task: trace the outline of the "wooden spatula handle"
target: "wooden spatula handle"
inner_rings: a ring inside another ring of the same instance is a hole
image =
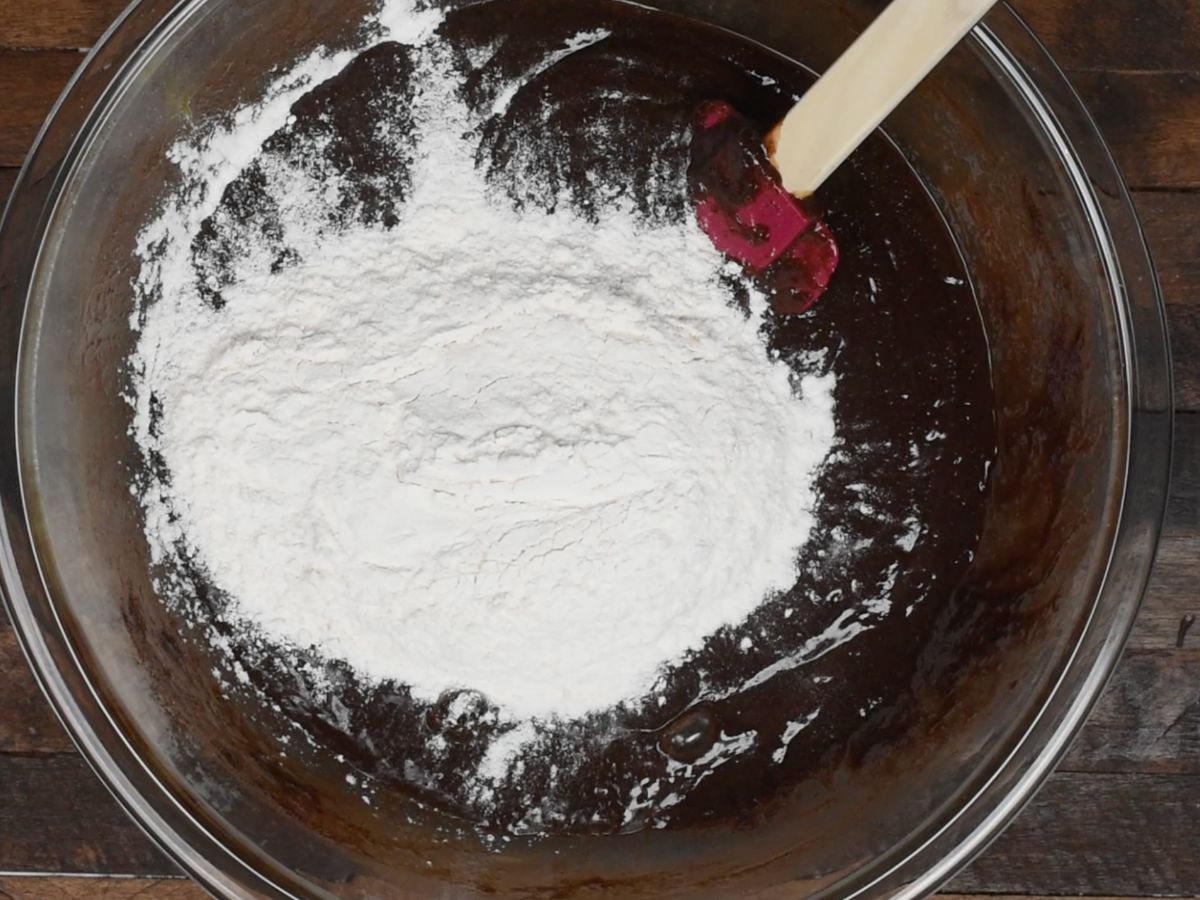
[[[895,0],[799,101],[767,138],[768,149],[787,189],[800,198],[812,194],[853,151],[995,4],[996,0]]]

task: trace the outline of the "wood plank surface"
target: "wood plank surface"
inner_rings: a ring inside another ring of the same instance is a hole
[[[1018,0],[1013,5],[1042,40],[1050,47],[1057,62],[1066,69],[1075,71],[1118,70],[1193,71],[1197,69],[1197,50],[1200,46],[1200,4],[1192,0]]]
[[[4,0],[0,5],[0,47],[53,49],[90,47],[125,7],[128,0]]]
[[[1159,188],[1192,189],[1200,187],[1200,74],[1195,72],[1129,71],[1072,72],[1072,80],[1094,116],[1129,184],[1134,188]]]
[[[1192,639],[1194,646],[1157,650],[1128,650],[1111,682],[1058,771],[1078,772],[1180,774],[1200,775],[1200,634]]]
[[[1200,776],[1178,775],[1056,773],[996,843],[950,884],[950,890],[968,893],[1000,893],[1045,895],[1090,894],[1155,897],[1200,896],[1200,853],[1195,853],[1195,841],[1200,832]]]
[[[79,877],[0,876],[0,900],[136,900],[203,900],[210,896],[190,881],[180,878],[153,878]]]
[[[74,752],[74,746],[35,682],[10,626],[6,619],[0,614],[0,720],[0,762],[5,754],[24,756],[42,756]],[[4,859],[0,856],[0,871],[4,868]]]
[[[1166,304],[1173,355],[1177,410],[1200,411],[1200,226],[1200,191],[1179,192],[1169,191],[1141,191],[1134,194],[1134,199],[1157,271]],[[1199,518],[1200,510],[1192,510]]]
[[[84,57],[75,50],[55,50],[35,52],[0,48],[0,166],[20,166],[46,115],[64,86]],[[9,0],[0,0],[1,5]]]
[[[1190,615],[1200,618],[1200,473],[1200,413],[1184,412],[1176,415],[1176,434],[1171,493],[1166,521],[1151,584],[1130,638],[1129,650],[1170,650],[1178,643],[1181,621]],[[1200,627],[1185,634],[1184,643],[1186,647],[1200,646]]]
[[[14,185],[19,169],[10,167],[8,168],[0,168],[0,209],[2,209],[8,198]]]
[[[1089,105],[1133,188],[1162,284],[1172,335],[1178,408],[1174,490],[1155,575],[1121,666],[1063,765],[1011,828],[951,885],[959,899],[1069,895],[1131,897],[1200,895],[1200,685],[1200,623],[1181,635],[1181,623],[1200,618],[1200,3],[1195,0],[1019,0],[1015,4],[1049,45]],[[129,821],[77,754],[31,678],[7,623],[0,622],[0,870],[146,875],[139,878],[0,877],[0,898],[85,898],[193,900],[204,895],[186,881],[159,878],[175,869]],[[0,0],[0,195],[2,200],[44,116],[82,58],[77,49],[91,44],[124,5],[124,0]]]
[[[175,874],[175,869],[119,807],[78,753],[30,758],[0,754],[0,871],[19,871],[156,875]]]

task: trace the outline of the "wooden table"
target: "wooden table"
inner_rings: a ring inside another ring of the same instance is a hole
[[[1200,612],[1200,0],[1017,0],[1016,4],[1066,68],[1103,128],[1135,194],[1165,290],[1173,342],[1178,414],[1173,496],[1154,580],[1119,671],[1070,754],[1030,806],[988,852],[952,883],[953,892],[978,895],[1200,896],[1200,627],[1186,634],[1184,625]],[[125,816],[81,759],[34,684],[8,625],[0,615],[0,898],[200,898],[201,891],[176,876],[174,868]],[[5,197],[38,126],[87,48],[123,6],[126,0],[0,0],[0,198]]]

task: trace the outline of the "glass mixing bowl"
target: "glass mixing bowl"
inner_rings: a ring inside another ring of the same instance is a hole
[[[566,839],[490,854],[464,843],[435,843],[429,829],[408,823],[400,800],[368,808],[331,768],[266,752],[252,712],[224,699],[198,645],[185,639],[150,587],[146,547],[126,478],[133,456],[118,373],[129,346],[133,238],[175,176],[164,152],[191,121],[220,114],[259,95],[275,67],[316,46],[349,44],[370,0],[295,0],[285,4],[214,0],[145,0],[129,9],[93,50],[53,111],[16,185],[0,238],[0,389],[14,411],[0,436],[1,574],[9,614],[42,685],[83,752],[126,809],[188,873],[219,895],[280,897],[683,896],[917,895],[933,890],[998,833],[1053,768],[1113,669],[1147,583],[1165,502],[1171,435],[1171,391],[1162,304],[1141,232],[1121,179],[1091,120],[1053,62],[1012,11],[1001,6],[891,118],[886,129],[920,174],[959,239],[975,281],[993,355],[1000,443],[983,537],[972,572],[972,602],[947,633],[980,646],[971,665],[954,673],[946,705],[924,710],[907,736],[825,774],[800,796],[782,798],[751,827]],[[729,28],[820,70],[880,11],[879,0],[748,3],[743,0],[658,0],[650,4]]]

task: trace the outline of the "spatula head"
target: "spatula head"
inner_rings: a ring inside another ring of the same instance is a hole
[[[717,249],[743,266],[770,298],[777,313],[784,315],[802,314],[825,292],[840,259],[836,240],[827,225],[784,189],[764,149],[760,130],[725,101],[708,101],[697,109],[688,174],[690,190],[700,224]]]

